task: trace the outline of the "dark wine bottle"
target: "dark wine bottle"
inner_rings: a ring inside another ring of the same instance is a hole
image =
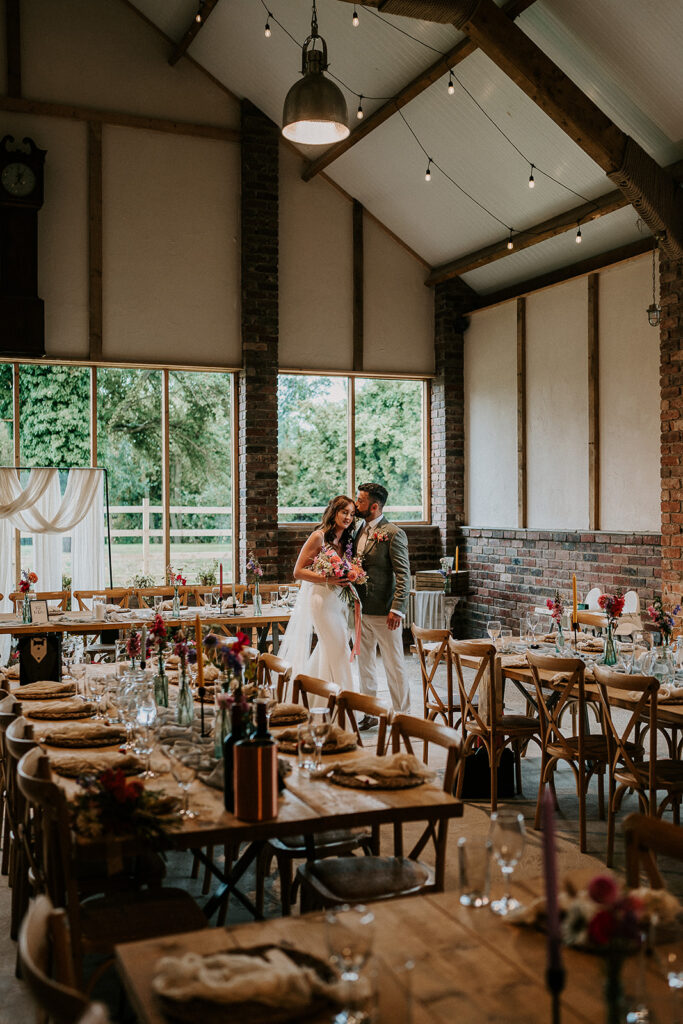
[[[277,817],[278,809],[278,788],[277,745],[267,728],[267,705],[265,701],[256,701],[256,730],[250,737],[237,741],[234,747],[234,775],[235,813],[237,817],[249,821],[269,820]]]
[[[224,782],[224,804],[227,812],[234,813],[234,746],[243,737],[243,711],[240,705],[234,704],[231,711],[231,730],[226,736],[223,742]]]

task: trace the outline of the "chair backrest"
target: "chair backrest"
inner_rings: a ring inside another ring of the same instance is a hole
[[[55,1024],[73,1024],[80,1019],[89,1005],[87,997],[76,989],[67,918],[64,909],[55,909],[48,896],[40,895],[32,901],[21,925],[18,944],[18,955],[22,979],[26,984],[34,1000]]]
[[[496,648],[495,644],[481,641],[456,641],[451,639],[448,643],[450,656],[455,669],[459,689],[463,727],[468,723],[474,723],[484,731],[495,731],[497,712],[495,688],[495,664]],[[474,678],[466,684],[461,657],[477,660]],[[485,688],[487,692],[488,722],[480,715],[478,702]]]
[[[626,881],[629,888],[638,888],[640,884],[641,869],[645,872],[651,887],[657,889],[664,888],[665,884],[656,864],[655,855],[659,854],[683,862],[683,830],[680,825],[649,816],[633,813],[627,816],[623,824],[626,855]]]
[[[628,590],[624,595],[624,601],[623,614],[635,614],[639,613],[640,603],[638,592],[634,590]]]
[[[578,702],[578,755],[581,762],[584,758],[585,728],[585,687],[584,682],[585,666],[582,660],[575,658],[566,658],[540,655],[532,651],[527,651],[527,660],[531,670],[537,698],[541,730],[542,748],[546,749],[549,744],[560,747],[567,761],[574,761],[575,750],[563,733],[560,724],[563,712],[571,699],[576,698]],[[549,689],[544,683],[541,673],[549,673],[558,678],[554,689]]]
[[[51,602],[57,602],[57,607],[63,611],[67,610],[71,594],[70,590],[57,590],[59,591],[41,592],[31,592],[36,599]],[[20,591],[16,591],[9,594],[9,598],[14,604],[15,613],[20,611],[24,598],[24,593]]]
[[[309,709],[308,695],[314,695],[327,700],[329,712],[333,711],[340,688],[338,685],[321,679],[304,675],[298,675],[294,680],[293,686],[292,701],[296,703],[301,702],[305,708]]]
[[[584,602],[587,606],[589,611],[598,611],[600,610],[598,602],[598,598],[602,595],[602,590],[598,587],[594,587],[585,595]]]
[[[428,629],[412,624],[411,628],[419,661],[423,693],[423,700],[426,708],[433,709],[445,716],[449,707],[453,705],[452,694],[452,670],[450,660],[448,656],[448,645],[451,634],[449,629]],[[435,678],[438,667],[443,661],[446,665],[447,671],[447,705],[435,688]]]
[[[17,700],[15,695],[10,693],[0,699],[0,757],[5,758],[5,733],[10,724],[22,714],[22,704]]]
[[[12,721],[8,726],[5,732],[5,745],[8,756],[18,762],[25,753],[37,745],[33,733],[34,725],[21,715]]]
[[[285,700],[292,669],[290,665],[271,653],[263,652],[258,656],[257,673],[257,685],[270,687],[275,690],[278,702]]]
[[[138,608],[152,607],[154,603],[154,596],[160,596],[165,600],[172,600],[174,596],[174,588],[171,586],[159,586],[157,587],[135,588],[134,592]],[[189,594],[194,592],[195,587],[187,586],[178,586],[178,590],[180,605],[186,608]]]
[[[373,697],[348,690],[341,690],[337,696],[335,713],[337,723],[341,729],[345,727],[347,717],[357,740],[359,746],[363,746],[362,735],[359,730],[356,715],[367,715],[378,718],[378,734],[376,746],[376,752],[380,757],[385,752],[387,736],[387,729],[393,719],[393,711]]]
[[[640,774],[637,769],[633,751],[629,749],[630,738],[643,719],[647,719],[649,726],[649,767],[648,784],[650,809],[653,814],[656,803],[655,777],[656,773],[657,712],[657,695],[660,682],[652,676],[630,675],[615,672],[603,665],[595,665],[594,672],[606,724],[613,747],[611,758],[613,771],[620,765],[638,778]],[[621,695],[634,694],[634,705],[626,724],[620,728],[613,716],[609,693],[610,689]]]
[[[130,599],[134,591],[130,588],[102,588],[91,590],[79,590],[73,592],[73,597],[77,600],[78,604],[79,610],[92,610],[92,599],[97,595],[105,595],[108,604],[117,604],[123,608],[128,608]]]
[[[410,740],[415,739],[427,744],[435,744],[447,750],[447,758],[443,784],[444,792],[453,794],[456,775],[459,767],[462,746],[460,738],[455,730],[438,722],[431,721],[400,713],[394,715],[391,728],[391,742],[393,752],[398,752],[402,741],[408,753],[414,753]]]

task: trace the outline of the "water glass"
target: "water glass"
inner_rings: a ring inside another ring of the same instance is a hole
[[[500,867],[504,877],[505,889],[503,897],[490,903],[492,911],[503,916],[520,905],[509,893],[510,880],[515,867],[522,855],[525,844],[525,835],[524,816],[509,806],[491,814],[489,835],[492,845],[493,854]]]
[[[352,907],[347,905],[343,905],[334,911],[327,914],[326,920],[327,924],[326,934],[330,960],[337,970],[343,981],[357,981],[372,952],[374,936],[374,914],[367,908],[361,905]]]
[[[298,725],[297,730],[297,742],[298,768],[310,771],[315,768],[315,744],[310,725],[307,721]]]
[[[155,614],[161,614],[161,606],[164,600],[163,594],[157,594],[153,596],[153,605]]]
[[[283,585],[279,585],[278,588],[278,594],[279,602],[282,606],[286,606],[289,596],[289,586]]]
[[[486,629],[491,641],[495,643],[501,632],[501,624],[500,620],[489,620],[486,625]]]
[[[512,642],[512,638],[513,632],[511,628],[502,628],[500,632],[501,644],[500,649],[502,653],[510,650]]]
[[[462,836],[457,840],[460,900],[463,906],[479,908],[488,905],[490,900],[490,864],[492,845],[491,839],[487,837],[468,837]]]
[[[310,710],[310,726],[315,745],[316,753],[316,769],[322,768],[322,750],[325,742],[329,734],[331,726],[329,709],[325,707],[317,707]]]

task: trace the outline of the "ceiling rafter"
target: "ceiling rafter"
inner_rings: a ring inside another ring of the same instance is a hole
[[[564,233],[580,224],[584,224],[629,206],[629,200],[620,190],[616,189],[587,203],[573,208],[522,231],[514,236],[514,249],[510,251],[508,247],[508,236],[495,243],[463,255],[432,269],[426,284],[430,286],[479,268]],[[677,180],[683,179],[683,160],[670,165],[666,170]]]
[[[381,125],[461,62],[479,48],[470,38],[465,38],[403,87],[397,94],[364,118],[345,140],[335,144],[319,157],[307,163],[302,174],[303,181],[310,180]],[[533,4],[536,0],[507,0],[502,9],[507,17],[511,20],[515,19]],[[377,5],[382,10],[382,3]]]
[[[645,152],[643,148],[613,123],[529,37],[497,7],[493,0],[364,0],[372,6],[380,6],[384,13],[453,24],[466,35],[589,156],[602,168],[613,183],[623,192],[653,233],[660,235],[660,247],[670,259],[683,258],[683,192],[670,174]]]
[[[198,8],[187,30],[181,39],[174,48],[168,60],[169,65],[174,66],[186,52],[189,47],[203,27],[219,0],[198,0]],[[197,16],[201,18],[197,22]]]

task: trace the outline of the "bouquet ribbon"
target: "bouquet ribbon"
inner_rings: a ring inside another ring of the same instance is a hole
[[[352,597],[354,605],[354,642],[349,661],[352,662],[359,652],[360,639],[361,635],[361,605],[359,596],[354,586],[350,585],[348,589]]]

